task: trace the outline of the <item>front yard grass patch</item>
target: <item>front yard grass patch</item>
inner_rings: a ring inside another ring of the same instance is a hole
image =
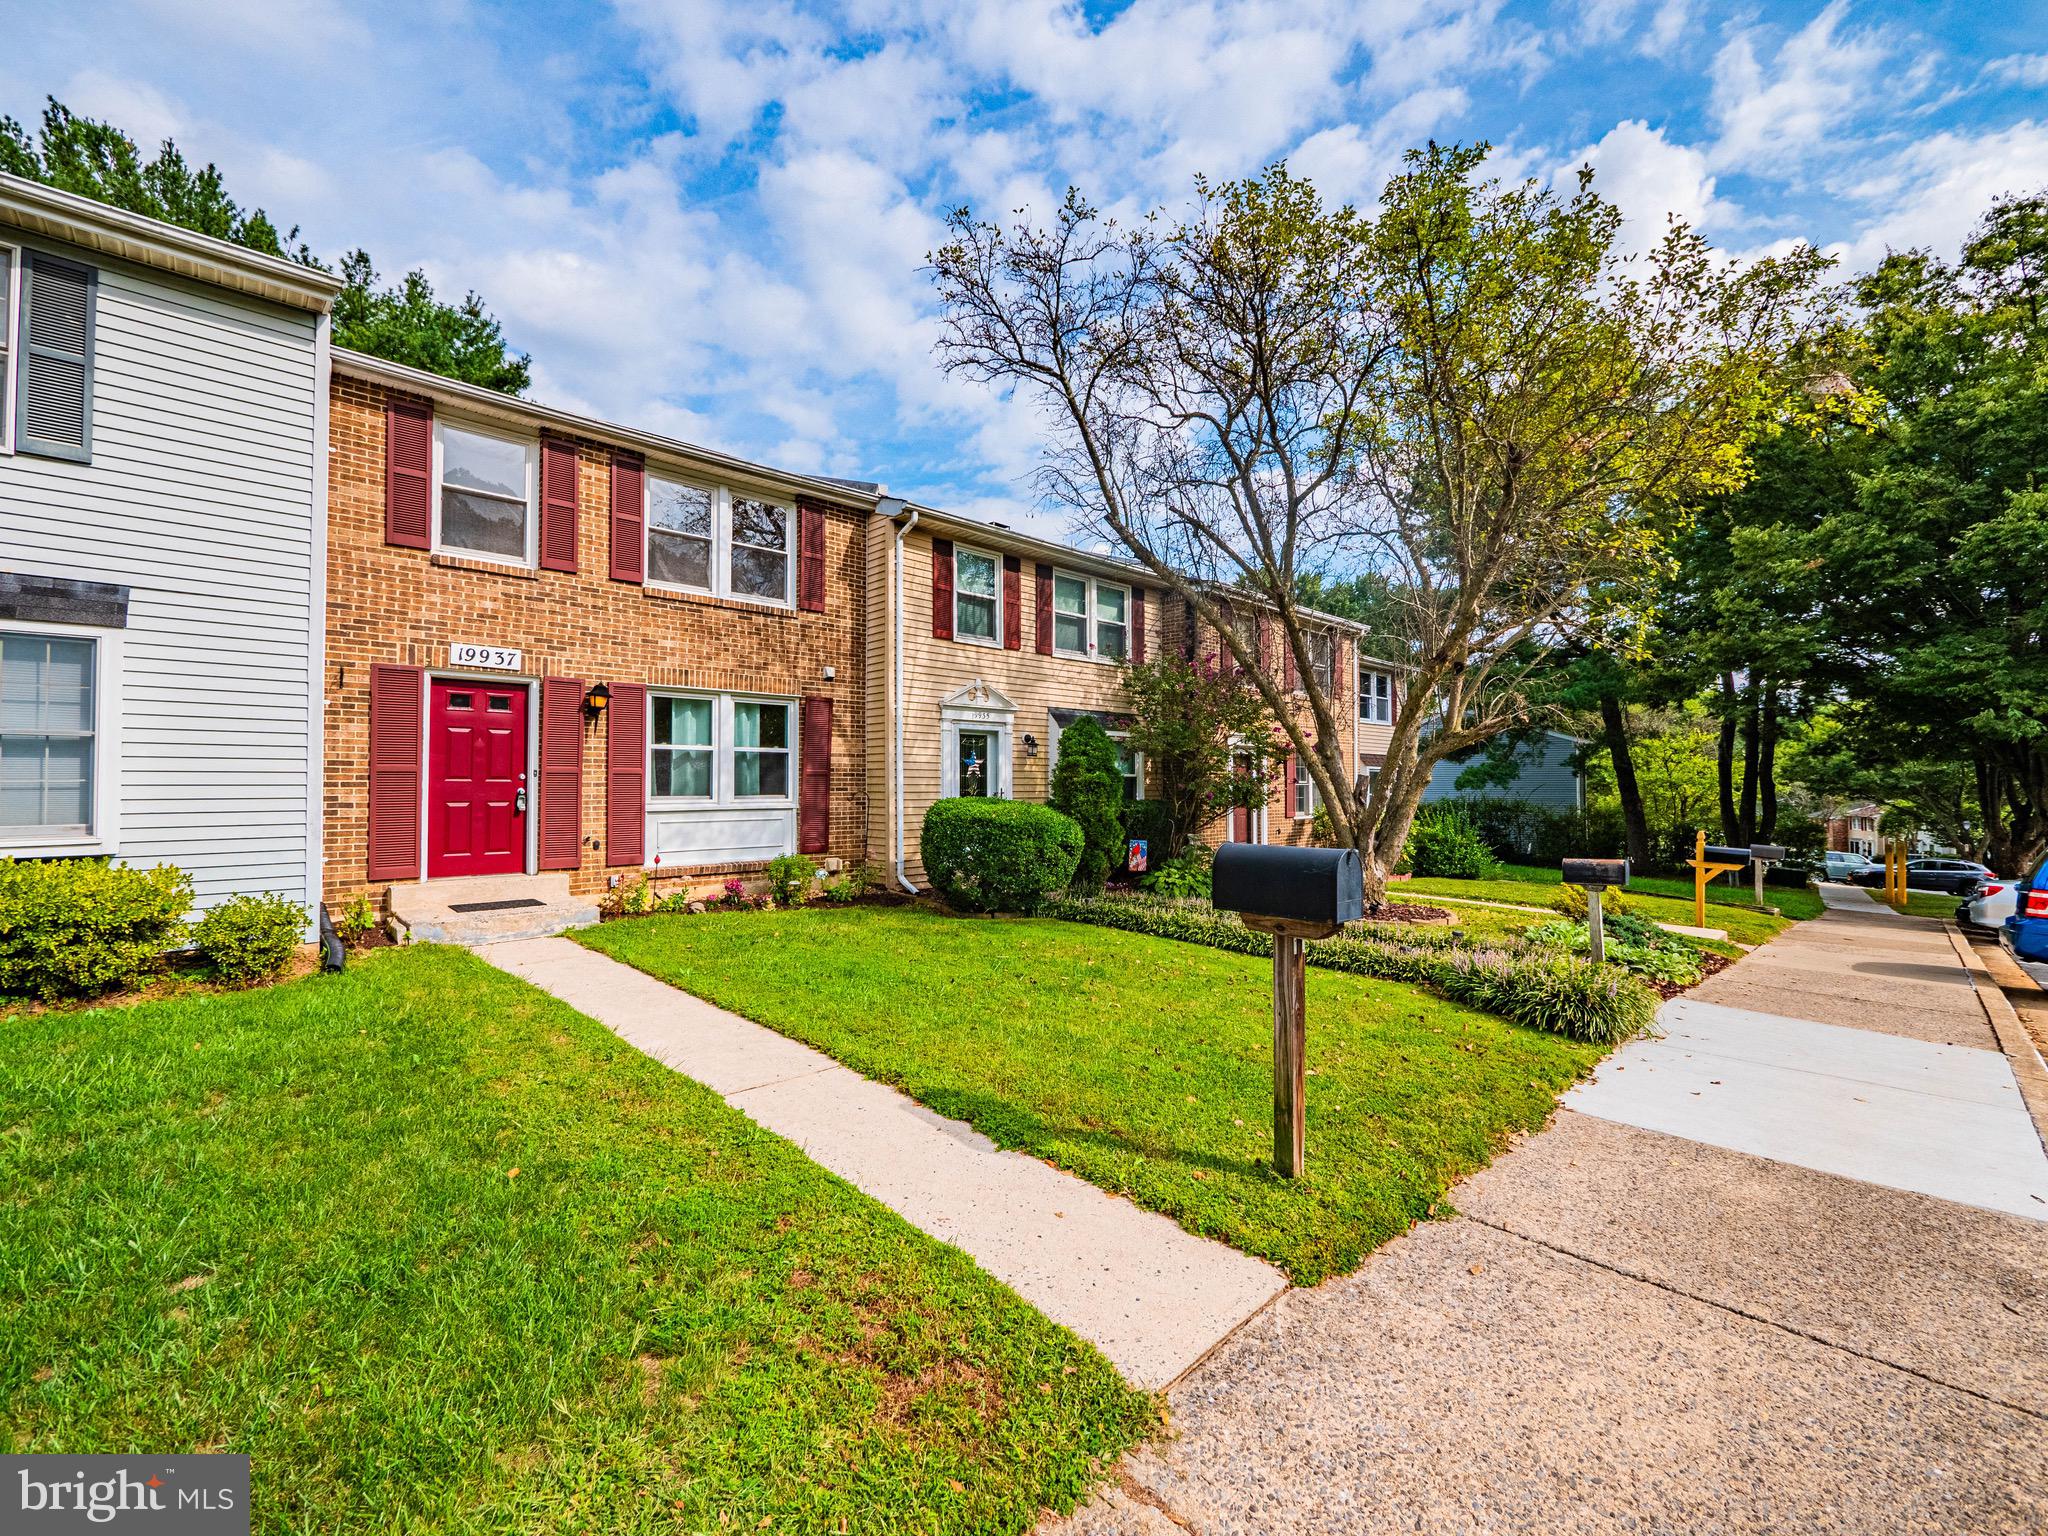
[[[1779,906],[1782,916],[1774,917],[1755,908],[1750,886],[1708,885],[1708,926],[1724,928],[1732,942],[1752,946],[1766,942],[1796,921],[1818,917],[1824,909],[1817,891],[1766,886],[1765,904]],[[1417,877],[1389,888],[1396,899],[1409,900],[1411,895],[1434,895],[1547,907],[1558,897],[1562,872],[1535,866],[1502,866],[1499,876],[1485,880],[1454,880]],[[1635,878],[1623,896],[1628,907],[1655,921],[1692,925],[1694,915],[1690,880],[1653,876]]]
[[[1895,902],[1884,902],[1882,896],[1877,897],[1881,904],[1888,905],[1894,910],[1910,916],[1943,919],[1953,919],[1961,899],[1953,894],[1908,891],[1903,907]]]
[[[1560,1092],[1604,1055],[1603,1048],[1525,1029],[1410,987],[1310,968],[1308,979],[1307,1176],[1290,1182],[1271,1173],[1271,962],[1169,940],[1046,919],[955,918],[920,909],[843,911],[808,908],[793,912],[648,918],[581,931],[579,941],[816,1048],[991,1137],[1170,1216],[1186,1228],[1276,1262],[1302,1285],[1350,1270],[1373,1248],[1430,1213],[1454,1180],[1486,1163],[1511,1133],[1541,1126]]]
[[[649,1060],[567,1006],[455,949],[412,948],[371,953],[344,972],[250,992],[7,1019],[0,1102],[0,1445],[13,1452],[218,1449],[251,1454],[257,1531],[1028,1531],[1042,1506],[1065,1508],[1156,1420],[1152,1400],[1125,1387],[1101,1357],[981,1272],[678,1074]]]

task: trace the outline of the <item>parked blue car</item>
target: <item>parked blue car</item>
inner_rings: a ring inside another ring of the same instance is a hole
[[[2048,857],[2044,857],[2019,884],[2015,909],[2001,929],[2005,946],[2022,959],[2048,962]]]

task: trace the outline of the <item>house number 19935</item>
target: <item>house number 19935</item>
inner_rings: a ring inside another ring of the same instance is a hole
[[[517,671],[523,669],[523,650],[468,643],[451,643],[449,647],[449,666],[496,670]]]

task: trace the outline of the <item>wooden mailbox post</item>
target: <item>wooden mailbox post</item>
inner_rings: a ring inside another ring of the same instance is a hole
[[[1274,1168],[1283,1177],[1299,1177],[1305,1162],[1305,941],[1333,936],[1348,922],[1363,916],[1362,865],[1354,849],[1301,848],[1231,843],[1218,849],[1212,873],[1214,907],[1238,912],[1245,926],[1273,937],[1274,1050]]]
[[[1624,889],[1629,885],[1630,867],[1626,859],[1563,859],[1561,867],[1562,883],[1583,887],[1587,897],[1590,956],[1595,963],[1604,962],[1604,924],[1601,893],[1608,887]]]

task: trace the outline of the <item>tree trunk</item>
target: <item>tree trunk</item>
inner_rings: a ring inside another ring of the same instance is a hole
[[[1760,756],[1760,686],[1753,674],[1745,687],[1745,705],[1741,731],[1743,748],[1743,767],[1736,844],[1745,848],[1756,841]]]
[[[1720,818],[1723,842],[1731,845],[1736,842],[1740,830],[1737,813],[1734,786],[1734,762],[1738,710],[1733,673],[1724,671],[1721,675],[1721,705],[1717,764]]]
[[[1609,752],[1625,824],[1625,853],[1633,866],[1647,867],[1650,857],[1646,812],[1632,757],[1623,704],[1616,693],[1602,691],[1600,706],[1605,744]]]
[[[1767,683],[1764,692],[1760,740],[1761,799],[1758,828],[1759,840],[1766,843],[1775,842],[1778,811],[1777,788],[1775,777],[1775,758],[1780,732],[1778,689],[1774,683]]]

